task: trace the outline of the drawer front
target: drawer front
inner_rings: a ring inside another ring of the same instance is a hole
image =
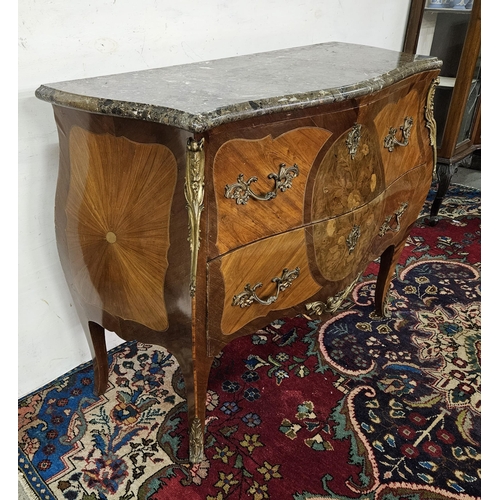
[[[309,228],[307,241],[309,250],[311,271],[313,275],[319,282],[332,281],[340,281],[364,269],[368,261],[367,256],[373,241],[377,234],[377,228],[383,209],[381,202],[383,194],[379,198],[366,205],[351,212],[332,219],[314,224]]]
[[[377,225],[377,232],[370,250],[369,259],[372,260],[380,256],[387,247],[400,241],[417,219],[429,191],[432,179],[432,164],[423,164],[405,174],[392,184],[383,195],[383,202],[381,206],[381,217]]]
[[[310,177],[306,195],[311,201],[305,206],[304,217],[306,223],[320,221],[345,214],[357,209],[373,200],[383,191],[385,184],[384,175],[377,132],[372,124],[356,124],[338,137],[330,139],[319,156]]]
[[[370,106],[366,106],[360,109],[360,123],[373,122],[378,138],[382,163],[384,167],[385,181],[388,186],[404,173],[425,162],[432,161],[432,148],[430,147],[429,130],[426,126],[425,113],[425,107],[429,84],[428,78],[423,79],[413,79],[411,85],[403,87]]]
[[[305,235],[305,229],[296,229],[283,234],[248,245],[210,262],[208,267],[209,285],[209,298],[208,302],[211,306],[210,314],[218,314],[222,311],[220,326],[223,335],[230,335],[254,319],[265,316],[271,311],[285,309],[303,301],[318,291],[321,287],[312,277],[309,269]]]
[[[256,240],[292,229],[303,224],[304,196],[306,184],[312,165],[320,150],[331,135],[329,131],[322,128],[310,127],[301,127],[285,133],[276,138],[269,135],[260,140],[237,139],[229,140],[220,147],[214,159],[213,177],[218,219],[217,247],[220,254]]]
[[[416,219],[429,189],[431,174],[429,167],[424,164],[407,173],[371,202],[340,216],[319,222],[250,244],[211,261],[208,265],[208,300],[211,305],[210,315],[211,335],[217,337],[219,328],[223,336],[232,334],[255,319],[266,316],[272,311],[288,309],[306,301],[329,283],[340,283],[364,270],[369,262],[379,257],[386,248],[405,237],[408,229]]]

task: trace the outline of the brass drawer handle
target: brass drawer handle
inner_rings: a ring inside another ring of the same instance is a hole
[[[387,216],[384,221],[379,230],[379,236],[383,236],[389,231],[398,232],[400,229],[400,220],[402,215],[408,207],[408,202],[403,202],[394,214]],[[395,221],[395,226],[391,226],[391,222],[394,217]]]
[[[402,142],[398,141],[395,136],[398,130],[396,128],[390,127],[389,134],[385,137],[384,142],[384,147],[388,149],[390,153],[393,151],[396,145],[404,147],[408,145],[409,143],[410,132],[413,125],[413,118],[407,116],[404,120],[404,124],[398,128],[402,131]]]
[[[258,283],[252,287],[250,283],[247,283],[244,288],[244,291],[234,296],[232,303],[233,306],[248,307],[255,301],[262,305],[270,305],[275,302],[282,291],[290,287],[293,281],[299,276],[300,268],[297,267],[293,270],[283,269],[281,277],[275,277],[270,281],[276,283],[277,289],[276,294],[271,296],[266,299],[261,299],[256,295],[255,290],[263,286],[263,283]]]
[[[258,180],[257,176],[252,176],[245,182],[243,173],[239,174],[235,184],[225,185],[225,197],[229,199],[235,199],[237,204],[242,205],[246,204],[250,198],[260,201],[266,201],[274,199],[279,191],[283,192],[292,187],[292,180],[298,176],[299,170],[297,163],[288,168],[284,162],[279,165],[279,174],[271,173],[268,176],[269,179],[274,179],[275,183],[274,189],[262,195],[258,195],[251,189],[250,185]]]

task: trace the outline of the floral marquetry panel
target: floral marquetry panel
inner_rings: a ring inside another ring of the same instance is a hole
[[[167,313],[164,300],[164,277],[168,266],[167,253],[169,246],[169,215],[177,173],[175,157],[167,147],[159,144],[143,144],[109,134],[96,134],[78,127],[72,127],[69,139],[71,175],[66,210],[67,221],[66,235],[73,276],[73,287],[83,302],[106,311],[114,316],[144,324],[154,330],[165,330],[168,326]]]

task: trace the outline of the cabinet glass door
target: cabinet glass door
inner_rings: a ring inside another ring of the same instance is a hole
[[[441,147],[446,124],[465,41],[471,17],[472,1],[460,0],[427,0],[422,20],[417,49],[418,54],[435,56],[442,60],[443,64],[440,75],[440,84],[436,90],[434,107],[437,126],[437,143],[438,149]],[[479,99],[480,85],[480,64],[478,60],[476,75],[471,86],[466,110],[459,135],[461,138],[457,143],[462,141],[470,136],[475,110],[475,106]]]

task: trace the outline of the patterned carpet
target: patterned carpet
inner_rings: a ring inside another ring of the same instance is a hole
[[[154,500],[185,499],[221,500],[241,498],[283,500],[333,499],[380,500],[469,499],[481,497],[480,454],[480,374],[481,368],[480,313],[480,191],[453,184],[439,213],[443,218],[434,228],[424,224],[430,207],[429,200],[412,232],[396,272],[388,302],[389,318],[375,318],[372,305],[377,263],[372,263],[335,316],[284,318],[253,334],[230,343],[216,360],[212,369],[207,398],[207,461],[193,467],[187,463],[186,416],[183,381],[176,360],[169,353],[154,346],[129,341],[109,353],[111,376],[106,394],[98,399],[92,394],[93,378],[90,362],[19,400],[19,471],[31,498],[71,500],[134,499]]]

